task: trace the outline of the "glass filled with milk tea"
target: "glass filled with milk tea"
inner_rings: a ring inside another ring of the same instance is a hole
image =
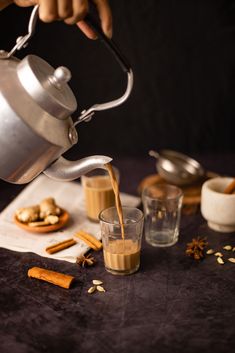
[[[140,263],[140,255],[143,227],[144,215],[140,209],[129,207],[122,207],[123,223],[120,225],[120,216],[117,211],[117,207],[111,207],[102,211],[99,216],[103,246],[104,262],[106,270],[111,273],[117,275],[126,275],[134,273],[139,269]]]
[[[102,210],[115,205],[115,197],[108,170],[104,169],[96,169],[82,176],[81,179],[84,195],[86,212],[87,216],[90,220],[95,222],[99,222],[99,215]],[[116,179],[119,184],[120,177],[119,172],[117,168],[113,167],[113,171]]]

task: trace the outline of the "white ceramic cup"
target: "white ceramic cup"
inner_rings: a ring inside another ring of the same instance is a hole
[[[216,177],[205,182],[202,187],[201,198],[201,212],[203,216],[207,221],[209,228],[210,228],[216,231],[226,233],[235,231],[235,194],[225,194],[224,191],[227,186],[232,182],[233,178],[225,177]]]

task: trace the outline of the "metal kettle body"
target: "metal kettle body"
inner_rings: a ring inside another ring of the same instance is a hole
[[[0,51],[0,171],[0,178],[8,182],[20,184],[28,183],[39,174],[43,172],[50,177],[59,180],[73,180],[95,168],[103,168],[104,164],[108,163],[113,159],[105,156],[92,156],[76,161],[65,160],[61,155],[77,143],[78,139],[75,127],[79,122],[90,120],[95,111],[108,109],[122,104],[128,97],[131,91],[133,83],[133,77],[131,69],[126,67],[119,52],[112,42],[101,34],[102,38],[111,50],[127,74],[128,80],[126,91],[122,97],[110,102],[94,105],[88,109],[83,111],[77,120],[73,122],[71,115],[77,108],[76,100],[67,83],[71,77],[70,71],[66,68],[62,67],[55,69],[38,56],[30,55],[20,61],[13,56],[16,50],[21,49],[32,35],[36,24],[38,6],[36,6],[32,13],[29,24],[29,33],[17,40],[15,47],[10,52]],[[99,28],[95,26],[96,32],[100,33]]]
[[[13,58],[2,61],[0,67],[1,86],[0,93],[0,107],[1,111],[0,128],[1,137],[0,158],[0,162],[1,166],[0,173],[1,178],[12,183],[27,183],[35,177],[73,145],[77,140],[77,134],[73,126],[72,118],[59,119],[48,113],[27,91],[22,85],[19,75],[21,62]],[[69,138],[69,132],[72,128],[74,131],[73,138]],[[73,103],[76,109],[76,102]]]

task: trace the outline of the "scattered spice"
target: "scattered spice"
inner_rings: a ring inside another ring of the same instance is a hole
[[[88,289],[88,293],[91,294],[95,292],[95,291],[102,292],[106,292],[106,291],[103,286],[100,285],[104,283],[100,280],[94,280],[91,282],[95,285],[93,286]]]
[[[204,238],[196,237],[198,238],[193,238],[191,242],[187,244],[186,254],[189,256],[193,257],[195,260],[199,260],[203,258],[204,256],[204,249],[208,244],[205,237]]]
[[[221,259],[223,258],[218,256],[217,258],[217,262],[221,265],[225,264],[224,263],[223,259]]]
[[[96,287],[99,292],[105,292],[105,289],[101,286],[99,285]]]
[[[186,254],[189,256],[193,257],[195,260],[199,260],[203,258],[204,256],[204,249],[208,244],[205,237],[204,238],[196,237],[198,238],[193,238],[191,242],[187,244]],[[235,257],[230,257],[226,256],[226,254],[215,250],[211,248],[206,251],[207,256],[208,255],[214,255],[218,264],[223,265],[227,262],[234,263],[235,265]],[[221,247],[227,252],[227,253],[235,251],[235,247],[233,245],[227,244]],[[224,257],[225,254],[225,258]]]
[[[104,283],[102,281],[98,280],[94,280],[91,282],[95,285],[101,285]]]
[[[220,252],[216,252],[214,255],[217,257],[223,257],[223,254]]]
[[[89,255],[83,255],[77,258],[77,264],[83,267],[89,266],[93,266],[96,262],[95,258],[93,257],[91,253],[87,254]]]
[[[223,248],[223,249],[228,251],[232,250],[232,246],[230,245],[225,245]]]
[[[93,286],[88,289],[88,293],[91,294],[96,290],[96,286]]]

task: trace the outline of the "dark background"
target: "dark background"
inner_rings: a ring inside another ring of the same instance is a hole
[[[124,105],[109,111],[97,113],[91,122],[80,124],[78,128],[79,144],[66,154],[71,158],[91,154],[106,154],[117,158],[124,156],[146,156],[150,148],[157,149],[169,148],[191,154],[199,153],[230,152],[235,151],[234,125],[235,105],[234,101],[235,33],[235,1],[221,0],[110,0],[114,21],[114,39],[130,62],[134,72],[135,83],[131,97]],[[75,26],[69,26],[61,22],[46,24],[39,22],[35,34],[28,47],[17,54],[20,59],[29,53],[39,55],[54,66],[66,65],[72,72],[71,86],[77,98],[80,111],[95,103],[111,100],[122,94],[126,84],[126,78],[113,58],[101,42],[88,40]],[[0,13],[0,49],[9,50],[14,45],[16,37],[26,33],[28,21],[31,9],[21,9],[13,5]]]

